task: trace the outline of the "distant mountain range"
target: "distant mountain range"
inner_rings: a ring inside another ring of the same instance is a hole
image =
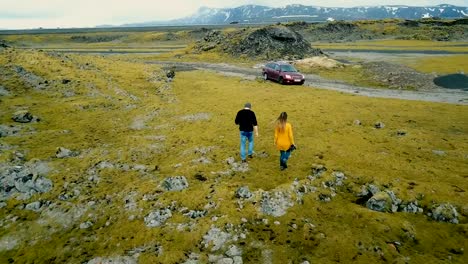
[[[246,5],[234,8],[212,8],[202,7],[194,14],[188,17],[167,21],[148,22],[142,23],[121,25],[124,26],[144,26],[167,25],[214,25],[236,23],[264,23],[294,21],[317,21],[350,20],[380,19],[391,18],[409,19],[434,18],[468,18],[468,7],[463,7],[445,4],[421,7],[396,5],[372,6],[364,6],[348,8],[323,7],[299,5],[298,4],[277,8],[255,5]]]

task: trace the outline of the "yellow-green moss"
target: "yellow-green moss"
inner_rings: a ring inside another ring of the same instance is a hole
[[[140,254],[140,263],[173,263],[185,261],[187,252],[199,252],[198,246],[212,224],[221,227],[226,223],[241,224],[241,217],[246,218],[248,231],[243,257],[245,264],[262,262],[262,250],[271,250],[274,263],[299,262],[305,258],[313,263],[351,262],[366,263],[383,261],[382,254],[386,259],[402,264],[407,256],[414,262],[448,262],[446,256],[466,238],[459,226],[427,220],[426,216],[401,213],[387,214],[371,211],[356,203],[354,193],[345,188],[329,203],[317,201],[318,192],[305,195],[303,204],[288,209],[288,214],[278,218],[263,215],[258,209],[259,205],[247,201],[240,211],[233,196],[238,187],[246,185],[253,191],[287,190],[294,179],[305,180],[313,163],[324,164],[330,171],[339,170],[345,172],[350,190],[356,190],[366,182],[389,187],[402,199],[409,200],[425,195],[420,202],[425,208],[435,202],[450,202],[459,208],[467,205],[464,192],[456,192],[454,186],[467,190],[466,180],[468,139],[467,106],[391,99],[370,98],[301,86],[282,86],[275,83],[251,81],[223,76],[203,71],[177,72],[169,92],[177,101],[167,102],[155,90],[164,83],[153,79],[160,71],[159,67],[113,57],[70,55],[59,57],[36,51],[15,51],[0,54],[0,62],[18,65],[48,80],[72,79],[70,86],[58,84],[42,91],[33,91],[20,82],[9,82],[7,86],[16,96],[1,98],[1,124],[12,124],[11,115],[17,108],[26,108],[41,118],[41,122],[27,125],[35,128],[37,133],[1,138],[5,143],[26,151],[27,159],[47,160],[53,169],[48,176],[54,183],[53,191],[33,198],[55,201],[66,183],[87,186],[88,170],[100,161],[127,164],[144,164],[148,169],[146,173],[103,168],[99,173],[101,180],[96,186],[82,188],[80,196],[62,205],[70,208],[96,201],[96,207],[88,209],[70,229],[52,231],[36,222],[37,214],[16,209],[17,201],[11,201],[0,213],[2,219],[10,214],[23,216],[15,225],[1,231],[2,235],[28,234],[24,239],[38,243],[22,244],[13,250],[0,253],[0,263],[12,258],[18,262],[59,262],[80,263],[98,256],[125,255],[128,250],[144,245],[159,244],[164,248],[162,257],[150,252]],[[256,153],[266,152],[267,157],[256,157],[249,162],[250,172],[225,175],[219,172],[230,169],[225,161],[229,156],[238,159],[239,132],[234,122],[235,114],[247,101],[251,102],[259,122],[260,135],[255,142]],[[286,111],[293,126],[297,150],[292,154],[287,171],[279,171],[279,154],[273,143],[273,122],[281,111]],[[149,228],[144,225],[143,217],[153,210],[169,206],[176,200],[178,207],[199,210],[211,200],[217,204],[206,217],[192,220],[178,212],[161,227]],[[158,186],[166,177],[182,175],[188,179],[190,187],[180,192],[165,192]],[[81,151],[81,156],[58,160],[53,154],[59,146]],[[131,192],[135,192],[138,205],[142,212],[126,211],[124,198]],[[192,163],[201,155],[193,152],[196,147],[211,147],[206,156],[212,163],[204,165]],[[179,117],[198,113],[209,113],[209,120],[185,121]],[[178,223],[196,222],[195,230],[173,231]],[[138,117],[147,121],[141,129],[130,129],[131,125]],[[79,224],[89,219],[95,221],[91,229],[79,229]],[[401,241],[400,254],[388,245],[388,241]],[[385,129],[374,129],[374,122],[385,122]],[[154,195],[155,201],[142,201],[144,194]],[[462,263],[464,255],[453,255],[452,261]],[[63,93],[67,88],[76,94],[68,98]],[[444,150],[445,156],[435,155],[432,150]],[[402,137],[395,134],[399,130],[405,130],[408,135]],[[206,181],[196,180],[196,173],[207,177]],[[357,118],[363,123],[360,127],[352,124]],[[411,239],[407,232],[414,232],[417,242]],[[269,219],[269,227],[261,223],[263,218]],[[0,153],[2,161],[11,152]],[[219,217],[218,222],[210,222],[213,216]],[[161,141],[150,136],[165,136]],[[460,226],[467,225],[465,215]],[[314,182],[320,188],[322,179]],[[132,221],[128,218],[132,215],[137,217]],[[207,57],[193,57],[200,60]]]

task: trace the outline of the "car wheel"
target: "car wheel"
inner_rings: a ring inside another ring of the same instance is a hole
[[[284,85],[284,81],[282,77],[279,77],[279,78],[278,82],[283,85]]]
[[[300,85],[303,85],[305,82],[306,81],[302,81],[301,80]]]
[[[268,80],[268,76],[267,73],[264,73],[263,75],[263,79],[266,80]]]

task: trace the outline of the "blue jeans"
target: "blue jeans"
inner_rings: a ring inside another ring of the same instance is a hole
[[[291,154],[291,152],[290,151],[286,151],[280,150],[280,166],[286,168],[287,168],[287,162]]]
[[[245,147],[247,139],[249,142],[248,151],[248,155],[252,155],[254,146],[254,139],[252,130],[251,132],[240,131],[240,139],[241,143],[240,148],[240,155],[242,160],[245,160],[246,158],[246,151]]]

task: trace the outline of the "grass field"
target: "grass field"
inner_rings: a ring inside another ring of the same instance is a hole
[[[326,50],[344,49],[359,50],[382,50],[405,51],[422,51],[420,50],[435,51],[460,52],[468,53],[468,42],[440,42],[432,41],[410,40],[377,40],[375,41],[360,41],[345,43],[324,43],[322,42],[312,43],[312,47],[320,48]]]
[[[116,56],[52,55],[31,49],[0,52],[1,84],[13,95],[1,97],[0,124],[20,126],[24,132],[3,138],[0,160],[7,164],[18,151],[25,153],[27,161],[44,160],[52,169],[48,176],[55,184],[51,192],[37,195],[26,201],[9,199],[0,211],[0,263],[83,263],[95,257],[124,256],[136,248],[151,248],[139,254],[138,263],[182,263],[191,252],[199,254],[200,262],[207,263],[209,254],[222,255],[226,249],[212,250],[201,245],[204,235],[214,226],[227,231],[231,225],[247,235],[229,243],[241,247],[243,263],[300,263],[305,260],[314,263],[464,263],[468,228],[467,188],[468,106],[389,99],[370,98],[299,86],[283,86],[269,82],[244,80],[202,71],[177,72],[173,82],[166,83],[164,72],[158,67]],[[259,120],[260,135],[255,141],[256,157],[249,162],[249,171],[224,174],[229,168],[225,160],[233,156],[238,162],[239,132],[234,123],[235,114],[247,101],[251,102]],[[266,216],[259,209],[259,200],[247,202],[240,208],[234,194],[238,187],[247,186],[258,195],[267,192],[293,190],[294,180],[317,189],[308,193],[281,217]],[[356,202],[361,186],[370,183],[394,192],[402,201],[417,201],[425,210],[423,214],[375,212]],[[298,149],[292,156],[287,171],[279,171],[279,154],[273,144],[273,122],[281,111],[286,111],[292,124]],[[432,205],[450,203],[458,209],[460,221],[458,225],[431,220],[427,215]],[[130,166],[143,165],[148,169],[143,172],[113,168],[101,168],[99,184],[88,181],[88,171],[102,161]],[[31,89],[13,69],[13,65],[21,65],[24,69],[49,81],[49,88],[42,90]],[[163,226],[152,228],[145,226],[144,219],[152,210],[173,207],[172,217]],[[324,185],[334,171],[341,171],[348,177],[329,203],[318,198],[331,193]],[[159,185],[167,176],[185,175],[190,187],[180,192],[164,192]],[[25,108],[42,119],[37,124],[15,124],[11,119],[12,113]],[[23,205],[37,200],[50,201],[53,205],[37,213],[21,209]],[[80,151],[80,156],[64,159],[54,158],[58,146]],[[182,214],[187,210],[202,210],[210,201],[217,206],[208,209],[205,217],[190,219]],[[312,164],[323,164],[329,169],[321,179],[309,180]],[[220,60],[221,56],[206,54],[192,59]],[[80,192],[65,202],[57,199],[60,194],[72,193]],[[78,228],[85,221],[94,223],[90,228]],[[383,122],[386,126],[380,130],[374,127],[375,122]],[[210,161],[206,164],[196,161],[203,157]],[[128,207],[128,201],[134,201],[134,208]],[[163,248],[160,254],[150,249]],[[70,84],[62,84],[63,79],[71,80]],[[404,131],[406,136],[398,136],[398,131]]]

